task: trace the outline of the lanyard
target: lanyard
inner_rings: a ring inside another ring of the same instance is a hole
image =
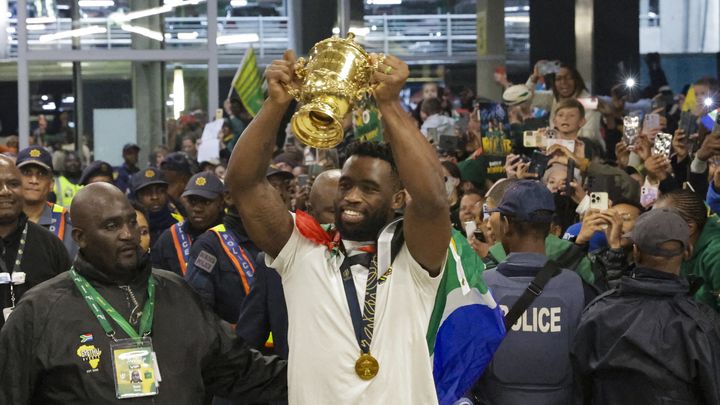
[[[130,338],[138,339],[149,335],[151,330],[154,311],[155,288],[156,282],[151,274],[148,281],[148,298],[144,306],[140,322],[140,328],[137,333],[133,328],[86,280],[73,267],[70,273],[73,281],[85,300],[88,306],[95,316],[105,332],[107,336],[115,340],[114,336],[115,332],[102,311],[108,314]]]
[[[365,252],[351,256],[346,256],[341,265],[340,269],[345,293],[350,312],[351,318],[357,341],[363,353],[369,353],[370,346],[373,336],[376,296],[378,276],[375,256],[369,253]],[[363,265],[369,269],[364,300],[364,311],[361,311],[350,267],[356,264]]]
[[[18,247],[16,258],[13,268],[12,273],[8,273],[11,275],[14,273],[20,273],[22,269],[20,269],[22,260],[24,253],[27,236],[28,224],[26,223],[23,230]],[[9,283],[11,303],[11,308],[15,308],[16,299],[14,291],[14,283],[11,278]],[[0,261],[0,267],[3,272],[7,273],[7,268],[3,257]]]

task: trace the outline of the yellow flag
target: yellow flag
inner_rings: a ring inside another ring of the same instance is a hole
[[[232,81],[231,88],[228,97],[229,99],[234,90],[237,94],[248,112],[254,117],[260,109],[264,100],[264,96],[262,88],[263,79],[258,68],[255,54],[253,48],[249,47]]]

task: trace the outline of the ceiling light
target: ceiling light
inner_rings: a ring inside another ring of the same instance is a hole
[[[123,24],[120,28],[124,31],[130,32],[150,38],[160,42],[164,41],[164,37],[162,33],[157,31],[154,31],[144,27],[130,25],[128,24]]]
[[[216,39],[217,45],[224,45],[238,43],[244,43],[255,42],[259,41],[259,36],[255,33],[249,34],[240,34],[220,36]]]
[[[83,28],[72,30],[67,31],[63,31],[56,33],[43,35],[39,37],[39,42],[50,42],[62,39],[74,37],[78,37],[88,35],[107,33],[107,29],[105,27],[97,26],[89,26]]]

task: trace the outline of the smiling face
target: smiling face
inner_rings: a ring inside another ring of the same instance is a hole
[[[335,223],[344,239],[358,241],[374,241],[382,227],[394,218],[394,209],[400,209],[404,202],[404,195],[399,186],[397,176],[392,170],[390,163],[382,159],[365,156],[355,155],[347,160],[342,170],[334,205],[335,209]]]
[[[22,181],[20,172],[15,166],[13,162],[8,158],[4,157],[0,159],[0,224],[7,224],[12,223],[17,220],[23,208]]]
[[[53,177],[51,172],[45,168],[41,166],[33,164],[24,165],[20,170],[22,178],[23,199],[29,204],[34,204],[45,203],[47,200],[49,195],[53,188]]]
[[[576,108],[562,108],[557,110],[553,120],[553,124],[555,128],[560,134],[561,139],[575,139],[581,127],[585,124],[585,120],[581,115],[580,111]]]
[[[555,88],[559,94],[560,98],[569,98],[575,95],[576,89],[576,82],[570,69],[566,68],[561,68],[559,72],[555,78]]]
[[[556,164],[551,166],[543,180],[548,189],[553,193],[560,191],[565,185],[567,178],[567,166]]]

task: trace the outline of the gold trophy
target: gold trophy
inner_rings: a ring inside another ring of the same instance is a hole
[[[353,33],[348,33],[347,38],[332,37],[319,42],[311,49],[307,61],[303,58],[299,58],[295,66],[295,73],[301,83],[300,88],[288,88],[289,93],[302,104],[293,116],[291,122],[292,129],[297,138],[306,145],[318,148],[332,148],[342,142],[344,133],[342,123],[344,118],[356,102],[372,92],[370,81],[378,62],[372,63],[368,54],[360,45],[355,42]]]

